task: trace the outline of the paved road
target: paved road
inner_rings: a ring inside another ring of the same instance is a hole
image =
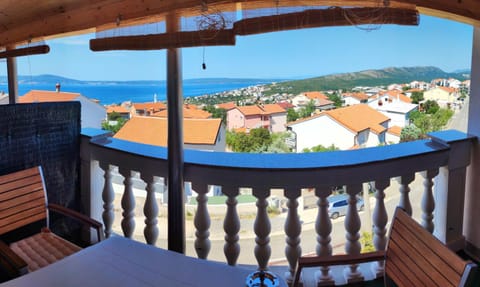
[[[455,129],[463,132],[467,132],[468,124],[469,99],[468,96],[465,100],[463,107],[453,115],[452,119],[450,121],[447,125],[447,129]]]

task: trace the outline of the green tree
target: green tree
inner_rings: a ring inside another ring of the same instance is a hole
[[[291,122],[295,121],[299,118],[299,114],[292,108],[288,108],[290,109],[287,109],[287,122]]]
[[[424,100],[424,96],[423,92],[416,91],[412,93],[411,97],[412,103],[416,104],[420,104],[418,103]]]
[[[249,134],[241,132],[236,132],[232,131],[227,132],[226,141],[227,145],[235,152],[257,152],[262,151],[266,149],[270,146],[272,142],[272,138],[269,131],[264,128],[251,129]]]
[[[114,134],[118,132],[123,126],[127,121],[127,120],[121,117],[119,118],[116,119],[118,120],[109,120],[102,122],[102,128],[103,130],[107,130],[113,132]]]
[[[112,121],[116,121],[122,118],[121,114],[117,112],[114,111],[110,113],[107,116],[108,120]]]
[[[437,102],[432,100],[427,100],[423,105],[423,107],[425,111],[425,113],[430,114],[435,114],[440,108]]]
[[[405,126],[402,130],[400,136],[400,142],[406,142],[418,140],[424,138],[424,134],[423,134],[421,129],[412,124],[412,125]]]
[[[324,145],[318,145],[311,148],[305,148],[301,151],[305,153],[314,152],[320,152],[333,151],[338,150],[340,149],[333,144],[327,147],[322,146]]]
[[[342,107],[343,103],[343,101],[341,97],[341,96],[336,93],[334,94],[332,94],[328,95],[329,100],[333,101],[336,108],[337,107]]]
[[[207,105],[202,109],[212,114],[212,118],[220,118],[225,125],[226,123],[227,112],[225,109],[221,108],[216,108],[212,105]]]
[[[310,117],[315,110],[315,104],[313,100],[311,100],[306,106],[300,109],[298,113],[300,118],[305,118]]]
[[[437,131],[443,129],[453,115],[453,111],[447,109],[443,109],[439,108],[434,114],[423,113],[419,112],[414,112],[410,114],[410,118],[414,125],[421,130],[421,132],[424,136],[428,133],[433,131]]]
[[[290,147],[286,144],[286,139],[290,137],[291,136],[289,132],[280,132],[276,133],[272,133],[271,136],[271,143],[263,150],[258,152],[273,153],[286,153],[291,152],[291,151]]]

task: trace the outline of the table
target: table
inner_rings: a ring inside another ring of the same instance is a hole
[[[82,250],[66,258],[41,269],[10,281],[0,284],[0,287],[63,286],[75,287],[100,286],[130,287],[135,286],[160,286],[171,287],[196,286],[200,287],[217,286],[232,286],[245,287],[246,277],[253,271],[239,267],[233,267],[223,263],[203,260],[187,256],[138,242],[122,237],[112,237],[95,245]],[[281,281],[279,286],[286,287],[286,283]]]

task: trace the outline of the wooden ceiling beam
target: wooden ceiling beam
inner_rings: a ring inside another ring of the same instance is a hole
[[[40,46],[26,47],[24,48],[8,49],[2,52],[0,52],[0,59],[10,58],[17,57],[33,55],[41,54],[45,54],[49,52],[51,48],[47,45],[38,45]]]
[[[377,8],[337,8],[327,9],[316,9],[299,12],[252,18],[248,18],[234,23],[234,30],[237,35],[248,35],[272,32],[310,28],[334,26],[346,26],[372,24],[418,25],[419,21],[419,16],[417,10],[384,8],[380,10]],[[349,19],[347,15],[355,15],[356,19]]]
[[[174,48],[179,48],[205,46],[218,46],[235,45],[235,35],[233,30],[222,30],[218,31],[196,31],[180,32],[164,34],[130,36],[126,36],[105,38],[99,38],[90,40],[90,50],[95,51],[124,50],[156,50]]]
[[[119,18],[120,20],[119,26],[146,23],[157,20],[163,17],[168,13],[174,11],[180,15],[188,16],[200,13],[200,0],[96,0],[56,0],[40,1],[38,5],[29,0],[17,0],[14,5],[9,1],[0,1],[0,48],[8,45],[22,44],[39,39],[60,35],[71,34],[77,34],[94,31],[98,28],[116,27]],[[435,0],[389,0],[389,8],[417,8],[422,13],[480,26],[480,2],[475,0]],[[222,11],[236,11],[237,7],[244,9],[264,8],[269,7],[273,8],[285,6],[311,6],[378,7],[380,0],[347,0],[343,1],[313,0],[281,0],[277,2],[270,0],[265,1],[245,0],[207,0],[208,7],[216,7]]]

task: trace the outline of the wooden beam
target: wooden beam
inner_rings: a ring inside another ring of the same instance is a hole
[[[90,40],[90,50],[95,51],[120,50],[153,50],[188,47],[209,46],[235,45],[235,36],[233,30],[229,29],[228,30],[210,31],[200,31],[178,32],[159,34],[127,36],[94,39]]]
[[[29,47],[14,49],[10,50],[8,49],[2,52],[0,52],[0,59],[18,57],[31,55],[44,54],[48,53],[50,51],[50,47],[47,45],[40,45],[38,46]]]
[[[81,0],[62,1],[58,0],[44,1],[34,8],[29,0],[18,0],[13,6],[7,1],[0,1],[0,46],[25,43],[30,40],[36,40],[54,36],[87,32],[94,32],[97,27],[112,27],[143,23],[147,23],[156,18],[162,18],[168,13],[174,12],[178,15],[187,16],[197,15],[201,13],[199,0],[120,0],[116,1],[108,0],[87,1]],[[450,19],[480,26],[480,2],[473,0],[454,1],[450,0],[390,0],[389,7],[394,8],[400,8],[417,7],[421,13]],[[374,7],[378,7],[379,0],[284,0],[280,1],[230,0],[209,0],[207,5],[220,11],[236,11],[236,3],[242,3],[242,9],[275,8],[303,6],[305,7],[312,6]],[[121,20],[117,26],[117,19]]]
[[[301,12],[245,19],[234,23],[234,30],[237,35],[248,35],[271,32],[299,29],[308,28],[334,26],[345,26],[371,24],[388,24],[411,25],[418,25],[418,14],[417,10],[385,8],[337,8],[327,9],[308,10]]]

